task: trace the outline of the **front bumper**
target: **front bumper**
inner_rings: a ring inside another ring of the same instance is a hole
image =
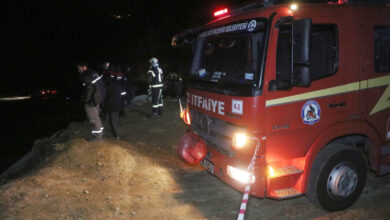
[[[242,192],[244,192],[246,186],[251,182],[251,190],[249,194],[256,197],[267,197],[275,199],[286,199],[300,196],[304,194],[304,186],[305,174],[303,171],[305,163],[306,157],[287,159],[272,162],[270,165],[265,159],[265,143],[261,142],[260,150],[256,153],[253,150],[252,153],[245,153],[235,152],[233,156],[225,154],[212,146],[208,146],[206,142],[200,137],[195,134],[191,131],[185,134],[190,142],[195,146],[196,146],[195,142],[204,146],[205,150],[205,158],[199,158],[199,160],[203,159],[201,164],[213,174],[232,187]],[[254,154],[257,154],[253,168],[254,179],[248,178],[248,173],[247,169]],[[247,148],[247,150],[251,150],[251,148]]]

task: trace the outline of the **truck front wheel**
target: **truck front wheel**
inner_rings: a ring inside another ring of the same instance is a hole
[[[315,160],[312,167],[309,182],[307,194],[308,199],[314,204],[319,207],[321,207],[328,211],[336,211],[345,209],[352,205],[358,198],[364,188],[366,176],[366,167],[364,158],[361,153],[357,150],[341,144],[333,144],[325,147],[319,154]]]

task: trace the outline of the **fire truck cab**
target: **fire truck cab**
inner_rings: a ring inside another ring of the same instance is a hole
[[[258,1],[235,10],[218,12],[219,17],[206,25],[181,32],[172,39],[173,47],[191,43],[194,48],[193,62],[190,71],[187,90],[187,107],[182,113],[186,123],[190,125],[181,142],[181,147],[186,146],[190,148],[204,147],[208,150],[205,156],[190,152],[183,158],[189,162],[197,162],[202,159],[201,164],[220,179],[242,192],[247,184],[251,184],[250,196],[278,199],[297,197],[305,194],[312,203],[329,211],[341,210],[350,206],[357,200],[365,185],[366,173],[369,167],[379,176],[390,172],[390,3],[386,1],[327,1],[320,3],[302,3],[290,4],[285,1]],[[251,161],[255,161],[253,171],[247,169]]]

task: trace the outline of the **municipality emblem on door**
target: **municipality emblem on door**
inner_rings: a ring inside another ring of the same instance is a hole
[[[320,106],[317,101],[311,100],[310,100],[303,105],[301,112],[301,116],[305,124],[312,125],[316,123],[320,120],[321,112]]]

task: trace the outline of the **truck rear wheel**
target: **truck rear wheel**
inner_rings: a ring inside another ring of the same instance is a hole
[[[358,150],[339,144],[333,144],[325,147],[319,154],[315,160],[312,167],[309,182],[307,194],[308,199],[315,205],[329,211],[336,211],[345,209],[352,205],[358,198],[364,188],[366,176],[366,167],[364,158]]]

